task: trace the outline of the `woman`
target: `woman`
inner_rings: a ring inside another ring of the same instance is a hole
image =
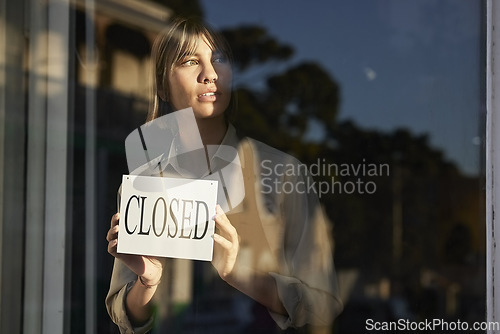
[[[235,306],[230,311],[238,321],[220,320],[221,329],[232,326],[232,332],[262,332],[278,326],[282,329],[309,326],[328,326],[342,309],[338,294],[325,220],[315,195],[297,191],[285,194],[262,190],[263,161],[268,172],[275,166],[297,165],[298,161],[287,155],[257,141],[240,139],[227,119],[232,106],[232,83],[231,52],[225,41],[207,26],[193,21],[180,19],[172,22],[168,30],[155,41],[152,55],[155,68],[155,94],[153,107],[148,116],[149,121],[176,110],[192,108],[206,156],[208,167],[207,176],[225,167],[224,159],[217,159],[219,150],[208,148],[233,147],[240,153],[244,178],[245,198],[237,209],[224,213],[219,204],[216,209],[213,259],[211,263],[219,278],[213,278],[213,270],[200,262],[193,263],[194,280],[190,292],[191,305],[182,314],[183,321],[176,318],[175,305],[168,299],[176,292],[173,288],[176,264],[175,260],[117,253],[119,214],[113,215],[107,236],[109,253],[116,258],[109,292],[106,301],[109,314],[122,333],[143,333],[154,327],[160,331],[175,328],[175,332],[194,331],[199,327],[204,332],[218,332],[213,322],[210,331],[201,316],[204,302],[211,308],[215,297],[225,296],[227,303]],[[171,156],[161,172],[162,176],[183,176],[182,170],[189,170],[191,163],[180,167],[180,159]],[[299,182],[308,176],[275,174],[266,176],[271,182]],[[229,188],[237,188],[242,184],[227,184]],[[247,297],[259,304],[250,306]],[[263,314],[258,307],[268,309]],[[207,312],[215,315],[213,308]]]

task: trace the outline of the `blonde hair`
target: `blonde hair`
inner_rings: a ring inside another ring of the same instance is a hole
[[[168,103],[169,87],[168,78],[170,73],[176,65],[178,65],[184,57],[194,53],[198,45],[199,37],[204,37],[208,44],[212,49],[222,53],[232,65],[233,60],[231,51],[227,42],[220,34],[216,33],[213,29],[197,20],[193,20],[182,18],[177,18],[172,21],[168,28],[158,35],[153,44],[151,57],[153,73],[152,97],[148,114],[147,121],[150,121],[172,111],[172,106]],[[165,95],[163,99],[160,92]],[[231,101],[228,108],[232,107]]]

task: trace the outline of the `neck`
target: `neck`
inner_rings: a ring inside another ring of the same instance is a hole
[[[220,145],[226,133],[227,129],[227,125],[225,119],[223,115],[220,117],[208,118],[200,119],[196,119],[201,138],[204,146],[211,145]]]

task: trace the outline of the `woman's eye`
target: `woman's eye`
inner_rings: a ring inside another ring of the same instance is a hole
[[[185,61],[180,65],[185,66],[190,66],[197,65],[199,63],[198,60],[192,59],[190,59]]]

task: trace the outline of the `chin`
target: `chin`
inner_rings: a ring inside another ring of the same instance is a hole
[[[196,118],[203,119],[210,119],[214,118],[223,117],[224,115],[224,111],[211,109],[212,110],[208,110],[204,109],[206,110],[198,110],[194,111],[194,114]]]
[[[195,118],[197,119],[204,120],[202,119],[207,120],[212,119],[223,118],[223,113],[219,114],[213,114],[205,115],[207,114],[198,115],[200,114],[195,114]]]

